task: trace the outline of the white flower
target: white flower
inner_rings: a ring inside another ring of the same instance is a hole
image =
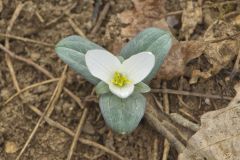
[[[142,52],[132,56],[121,63],[118,58],[109,52],[105,50],[100,50],[96,49],[94,50],[89,50],[85,56],[86,64],[91,74],[104,82],[109,85],[109,88],[112,93],[121,98],[126,98],[133,93],[135,84],[141,82],[151,71],[155,63],[155,56],[150,52]]]

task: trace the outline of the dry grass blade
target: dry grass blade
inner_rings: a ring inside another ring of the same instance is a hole
[[[53,100],[46,114],[47,117],[50,117],[54,109],[54,106],[58,99],[59,99],[60,95],[62,92],[66,78],[66,74],[68,66],[69,65],[65,65],[64,69],[61,75],[61,77],[57,86],[57,90],[56,95],[55,95]]]
[[[40,125],[43,120],[45,115],[47,116],[47,114],[51,113],[51,109],[53,105],[54,106],[58,98],[57,95],[59,93],[59,89],[61,92],[61,87],[63,84],[65,80],[66,79],[65,74],[67,68],[66,66],[61,77],[55,89],[49,102],[42,115],[39,119],[32,132],[27,140],[24,145],[17,157],[16,160],[19,160],[27,148],[27,147],[30,143],[37,131]],[[50,110],[50,113],[49,111]]]
[[[26,87],[22,89],[18,92],[13,95],[9,98],[8,98],[4,104],[5,106],[7,104],[16,97],[22,93],[28,90],[32,89],[36,87],[50,83],[55,82],[59,80],[59,78],[55,78],[53,79],[52,79],[44,81],[37,83],[34,84]]]
[[[81,118],[77,127],[76,132],[73,139],[69,152],[67,158],[67,160],[71,160],[72,156],[77,144],[77,139],[78,141],[82,128],[84,123],[88,112],[88,106],[84,108]]]
[[[117,158],[118,159],[122,160],[126,160],[126,159],[117,153],[100,144],[97,143],[83,138],[79,138],[78,141],[83,144],[98,148],[99,149]],[[73,137],[75,134],[74,132],[57,122],[51,119],[52,118],[44,117],[45,120],[49,125],[58,129]],[[41,116],[43,115],[43,113],[35,107],[31,106],[29,106],[30,109],[38,115]]]
[[[96,34],[96,33],[100,27],[109,10],[110,8],[110,3],[107,3],[104,7],[101,13],[100,14],[95,26],[92,30],[91,33],[92,35]]]
[[[76,33],[83,37],[86,37],[82,30],[79,28],[71,18],[68,18],[68,21],[71,26]]]
[[[37,64],[32,61],[32,60],[16,55],[8,49],[2,45],[0,43],[0,49],[7,53],[8,54],[13,58],[20,61],[25,63],[33,67],[44,74],[45,75],[49,78],[55,78],[51,73],[44,68]],[[64,86],[64,90],[72,99],[73,97],[73,99],[83,110],[84,106],[82,104],[81,100],[74,94],[68,89],[65,87]]]
[[[13,66],[12,62],[8,54],[5,54],[5,59],[10,72],[11,78],[12,76],[13,83],[15,87],[18,92],[20,91],[20,89],[16,76]],[[14,23],[19,15],[24,5],[25,4],[20,3],[16,8],[13,14],[11,20],[10,18],[9,24],[6,30],[6,34],[10,33],[14,24]],[[8,50],[10,48],[9,41],[9,40],[6,36],[5,41],[5,46]]]
[[[50,47],[54,47],[54,44],[47,43],[35,40],[34,40],[27,38],[22,37],[9,34],[0,33],[0,36],[3,37],[4,37],[12,39],[20,40],[20,41],[32,43],[36,44]]]
[[[170,113],[169,101],[168,97],[168,93],[163,93],[163,104],[164,102],[163,106],[163,108],[164,106],[163,111],[168,114]],[[169,153],[170,149],[170,144],[166,138],[164,141],[164,148],[163,153],[162,160],[167,160],[168,158]],[[167,87],[167,83],[165,80],[163,83],[163,88],[166,89]]]
[[[179,114],[175,113],[171,113],[170,116],[171,119],[176,123],[184,127],[192,130],[193,131],[197,132],[199,130],[200,126],[197,124],[190,121]]]
[[[159,145],[158,147],[159,143],[158,139],[156,136],[154,139],[153,145],[153,149],[152,160],[158,160],[158,153]]]
[[[155,93],[161,92],[162,93],[166,93],[179,95],[192,96],[201,97],[215,99],[219,99],[232,100],[233,97],[226,96],[222,96],[209,94],[203,94],[194,92],[182,91],[170,89],[152,89],[151,91]]]
[[[165,127],[152,113],[150,109],[149,111],[149,106],[148,106],[146,111],[145,113],[145,117],[152,126],[165,137],[167,138],[170,143],[171,141],[171,143],[176,149],[180,154],[185,148],[185,146],[174,136],[176,135],[174,135],[166,128]]]

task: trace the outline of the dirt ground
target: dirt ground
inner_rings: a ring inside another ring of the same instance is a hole
[[[127,37],[123,29],[130,25],[119,18],[121,13],[134,10],[136,6],[136,1],[123,0],[119,1],[95,0],[84,1],[64,0],[34,0],[30,1],[18,0],[0,0],[0,33],[8,33],[19,37],[23,37],[49,44],[39,44],[9,37],[9,48],[14,54],[28,59],[46,69],[55,77],[60,77],[64,69],[64,63],[59,59],[54,51],[54,44],[64,37],[79,33],[70,22],[72,20],[89,39],[115,53],[128,41],[134,33],[142,30],[142,25],[137,28]],[[129,135],[120,135],[113,132],[105,125],[98,106],[95,95],[91,95],[93,86],[88,83],[71,69],[67,69],[64,86],[82,100],[94,101],[90,106],[80,135],[82,141],[78,142],[72,156],[72,160],[85,159],[97,160],[122,159],[111,153],[113,152],[127,159],[142,160],[161,159],[164,148],[164,137],[153,128],[143,119],[137,129]],[[1,48],[0,53],[0,160],[15,160],[40,118],[33,109],[43,112],[48,104],[57,84],[57,80],[22,92],[8,103],[4,103],[17,92],[5,58],[6,53]],[[237,56],[233,57],[219,72],[207,79],[201,78],[194,84],[189,83],[191,76],[187,73],[169,80],[155,80],[151,83],[152,88],[162,88],[162,84],[166,83],[168,89],[180,90],[199,93],[206,93],[215,95],[233,97],[235,93],[233,87],[240,79],[237,73],[231,80],[231,75]],[[66,159],[73,140],[73,136],[43,121],[40,125],[20,159],[25,160],[59,160]],[[181,96],[174,94],[169,94],[170,112],[177,112],[195,123],[200,123],[200,116],[206,112],[224,107],[228,104],[229,100],[222,98],[215,99],[190,96]],[[53,121],[61,124],[75,133],[83,111],[75,101],[75,100],[63,91],[54,105],[54,109],[50,117]],[[159,21],[165,16],[173,34],[178,40],[186,41],[186,34],[181,32],[181,13],[166,16],[165,14],[183,10],[182,4],[185,0],[175,0],[163,1],[159,3],[155,0],[150,0],[151,6],[156,2],[158,8],[152,8],[146,5],[144,9],[159,11],[151,17],[143,20],[142,24],[149,20]],[[30,65],[14,58],[10,58],[20,89],[51,79]],[[212,21],[208,19],[216,19],[229,13],[238,11],[239,16],[240,4],[224,4],[219,9],[218,5],[204,11],[204,21],[196,26],[187,40],[196,40],[201,38]],[[212,66],[203,54],[187,63],[188,70],[199,69],[203,71],[207,70]],[[93,29],[96,25],[106,4],[110,4],[110,8],[99,27],[93,34]],[[11,20],[16,8],[21,3],[25,3],[15,21],[11,30],[7,31]],[[176,160],[178,155],[177,151],[171,146],[167,160]],[[217,4],[225,1],[206,0],[203,4]],[[161,102],[163,101],[163,94],[154,92],[155,97]],[[4,36],[0,36],[0,44],[7,46]],[[152,22],[143,27],[151,27]],[[100,147],[105,145],[106,151]],[[239,19],[235,22],[240,24]],[[237,32],[240,29],[236,27]]]

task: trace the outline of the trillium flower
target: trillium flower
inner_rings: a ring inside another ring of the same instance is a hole
[[[95,77],[99,79],[108,84],[110,91],[117,96],[121,98],[126,98],[132,94],[134,90],[134,86],[138,83],[142,81],[150,73],[154,66],[155,62],[155,56],[150,52],[143,52],[136,54],[125,60],[121,63],[119,59],[115,56],[109,52],[105,50],[93,49],[95,50],[90,50],[86,53],[85,58],[86,64],[91,74]]]

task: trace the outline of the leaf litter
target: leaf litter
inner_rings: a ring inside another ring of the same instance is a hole
[[[169,55],[162,66],[163,69],[160,70],[158,76],[158,80],[169,80],[170,87],[175,87],[177,84],[170,80],[183,75],[186,76],[188,69],[192,72],[200,72],[194,74],[202,74],[202,76],[197,75],[198,76],[194,82],[197,86],[200,78],[207,79],[219,73],[220,71],[228,66],[234,58],[234,40],[223,40],[233,47],[224,46],[224,43],[218,42],[211,44],[205,42],[201,39],[202,35],[196,37],[197,28],[200,23],[205,23],[203,18],[202,22],[200,15],[204,16],[205,13],[200,11],[201,5],[194,2],[193,4],[183,7],[184,12],[191,11],[189,15],[183,14],[182,20],[187,23],[187,15],[189,19],[197,19],[193,24],[184,24],[181,28],[181,33],[183,37],[189,37],[190,41],[188,42],[180,42],[176,41]],[[122,12],[117,14],[117,17],[122,25],[117,33],[119,32],[119,40],[109,36],[111,41],[105,43],[107,35],[101,34],[106,28],[106,33],[110,33],[110,27],[118,24],[115,20],[110,26],[107,24],[105,29],[104,24],[99,33],[99,37],[94,39],[103,45],[109,46],[113,42],[111,38],[115,39],[114,43],[118,42],[122,45],[125,39],[129,39],[145,28],[153,26],[163,28],[170,30],[163,19],[165,12],[164,4],[168,2],[164,0],[160,1],[152,0],[148,1],[132,0],[134,7],[130,9],[126,9]],[[141,125],[133,136],[124,137],[120,137],[109,132],[101,121],[94,121],[94,119],[99,119],[98,111],[93,110],[93,114],[89,118],[94,125],[94,129],[97,133],[92,136],[85,134],[83,136],[105,143],[109,140],[119,154],[133,158],[146,159],[147,155],[151,149],[151,145],[145,150],[145,144],[151,144],[152,141],[145,135],[155,136],[155,132],[151,132],[145,125]],[[14,137],[6,140],[12,140],[18,144],[22,144],[27,133],[14,126],[24,126],[27,130],[31,130],[32,127],[28,125],[29,119],[32,119],[32,113],[28,113],[28,111],[23,115],[29,117],[26,121],[19,121],[19,118],[14,113],[22,113],[20,109],[21,105],[21,101],[17,100],[15,105],[9,105],[7,112],[8,117],[4,117],[3,126],[0,131],[4,130],[4,137]],[[57,23],[56,28],[51,28],[41,34],[36,34],[31,38],[39,38],[43,41],[48,39],[54,42],[66,35],[73,34],[72,30],[66,22],[61,23]],[[30,157],[32,157],[31,153],[42,158],[50,158],[54,157],[63,158],[66,152],[59,153],[58,149],[56,153],[50,152],[46,152],[48,156],[42,157],[36,153],[36,151],[43,152],[49,147],[45,145],[49,139],[45,139],[46,143],[41,143],[43,147],[33,145],[26,154]],[[70,101],[64,95],[58,105],[58,117],[53,115],[66,125],[71,125],[79,117],[74,114],[70,116],[64,115],[62,112],[63,101]],[[38,78],[34,79],[34,77],[38,77],[32,69],[28,69],[22,65],[16,63],[18,74],[29,75],[22,77],[18,76],[22,85],[27,85],[29,84],[25,81],[26,77],[32,77],[30,83],[35,82]],[[79,15],[81,7],[80,7],[75,10],[73,16],[79,24],[84,24],[79,26],[87,33],[91,27],[89,12],[84,16]],[[210,40],[220,38],[227,35],[232,32],[236,33],[234,29],[229,23],[230,27],[225,27],[217,29],[224,34],[215,34],[215,31],[218,26],[212,28],[216,28],[211,31],[212,36],[205,36]],[[191,69],[189,65],[195,64],[196,60],[201,59],[204,55],[211,67],[208,72],[202,70],[202,68],[198,67]],[[40,63],[38,59],[36,61],[41,64],[50,68],[56,68],[55,72],[59,73],[61,69],[60,64],[50,65],[48,53],[53,53],[46,49],[46,56],[44,56],[45,62],[40,56]],[[35,21],[25,23],[28,20],[25,18],[17,24],[20,25],[24,22],[24,26],[16,26],[16,30],[13,31],[19,35],[23,34],[18,30],[23,28],[26,31],[34,29]],[[40,13],[47,20],[59,16],[59,11],[54,12],[55,15],[49,14],[55,9],[51,7],[47,13],[40,9]],[[3,74],[0,85],[1,89],[4,87],[8,89],[10,88],[5,84],[12,84],[5,79],[8,78],[8,73],[5,78],[6,69],[5,67],[0,73],[0,75]],[[47,98],[50,94],[50,92],[40,97],[42,100],[34,100],[34,105],[38,105],[47,102]],[[85,147],[80,146],[80,155],[75,155],[83,158],[84,151],[91,155],[100,151],[93,149],[91,154]],[[31,46],[26,46],[27,49],[30,49],[30,53],[33,52],[40,53],[40,48],[34,48]],[[3,16],[12,13],[7,11],[6,7],[3,7],[2,17],[4,21],[8,18]],[[210,53],[211,47],[219,49],[212,58]],[[74,108],[74,113],[79,114],[81,112],[75,112],[77,108],[75,104],[71,102],[71,108]],[[238,27],[239,25],[239,19],[237,16],[233,27]],[[133,142],[137,144],[134,148],[134,153],[129,153],[133,149],[128,145],[133,145]],[[77,89],[75,93],[79,93],[79,88],[86,89],[80,85],[76,87],[71,87]],[[175,109],[172,108],[177,102],[171,99],[171,111]],[[18,52],[16,48],[11,48],[17,53],[24,55],[24,46],[23,51]],[[197,7],[199,13],[195,13],[193,9],[190,8],[193,7]],[[13,41],[14,46],[23,46],[21,43],[17,43]],[[223,55],[225,58],[220,55],[226,51],[232,55]],[[39,135],[45,135],[46,131],[41,131]],[[55,137],[59,137],[59,132],[54,133]],[[11,129],[8,125],[13,125],[16,129]],[[59,34],[59,30],[61,30],[65,28],[65,31]],[[51,146],[55,146],[56,143],[54,139]],[[72,84],[77,84],[77,80],[73,80]],[[77,94],[81,96],[86,94],[82,93]],[[109,135],[113,137],[112,139],[108,139]],[[83,14],[87,10],[83,8]],[[6,28],[5,22],[2,28]],[[218,47],[217,47],[212,44],[218,44]],[[193,78],[196,75],[189,75]],[[194,41],[190,36],[194,36]],[[13,93],[12,88],[9,92]],[[1,64],[5,62],[0,60]],[[15,158],[10,158],[7,156],[8,159],[13,159]],[[34,14],[32,18],[36,18]],[[70,109],[70,107],[66,107],[66,109]],[[159,137],[160,141],[163,137]],[[226,155],[230,155],[228,151]],[[0,101],[3,99],[0,96]],[[56,138],[57,141],[61,138]],[[137,17],[133,19],[130,17]],[[88,23],[81,23],[86,21]],[[26,102],[28,104],[33,102]],[[110,158],[105,155],[104,157]],[[215,60],[220,62],[214,62]],[[170,155],[174,157],[174,154]],[[106,22],[109,23],[107,19]],[[233,31],[228,31],[229,29]]]

